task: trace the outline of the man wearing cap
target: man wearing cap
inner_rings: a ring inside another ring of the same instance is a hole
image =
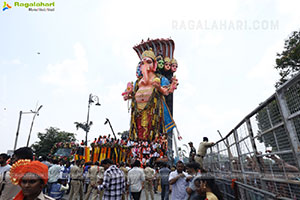
[[[15,197],[13,200],[25,200],[23,199],[30,200],[54,200],[54,199],[48,196],[43,194],[42,191],[43,188],[46,184],[48,180],[48,167],[44,164],[38,161],[25,160],[21,159],[16,162],[11,168],[10,173],[12,183],[16,185],[19,185],[22,189]]]
[[[10,171],[6,171],[8,172],[3,176],[2,181],[3,187],[1,187],[0,196],[0,200],[10,200],[14,198],[12,197],[15,197],[21,189],[19,185],[14,185],[11,180],[11,178]],[[14,151],[14,153],[11,159],[11,164],[13,164],[19,160],[22,159],[26,159],[33,160],[33,153],[31,148],[27,147],[22,147]]]
[[[190,142],[188,143],[191,149],[190,151],[189,158],[189,162],[194,162],[195,160],[194,161],[194,157],[196,154],[196,150],[194,146],[193,147],[193,142]]]
[[[203,142],[200,143],[199,146],[196,156],[194,158],[197,163],[199,163],[200,166],[200,170],[203,170],[203,159],[205,156],[208,148],[214,145],[214,142],[208,142],[208,138],[207,137],[203,137]]]

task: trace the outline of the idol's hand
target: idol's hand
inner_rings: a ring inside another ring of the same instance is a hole
[[[160,82],[153,81],[152,84],[152,86],[156,88],[156,89],[160,89],[161,85],[160,87]]]

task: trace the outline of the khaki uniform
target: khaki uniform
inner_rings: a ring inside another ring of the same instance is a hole
[[[83,169],[79,167],[76,165],[75,165],[71,167],[70,172],[71,184],[71,188],[69,198],[69,200],[77,199],[78,194],[80,198],[80,200],[83,200],[83,182],[82,184],[83,176]],[[73,197],[74,195],[74,199]]]
[[[148,194],[150,193],[151,199],[152,200],[154,200],[154,193],[153,182],[155,171],[155,170],[150,167],[146,167],[144,170],[145,176],[145,182],[144,184],[146,200],[150,199]]]
[[[36,196],[36,200],[55,200],[55,199],[46,195],[41,192],[37,198]]]
[[[128,174],[128,170],[124,167],[120,167],[120,170],[124,173],[125,179],[126,183],[127,182]]]
[[[104,176],[105,169],[103,168],[105,167],[100,166],[99,168],[99,172],[97,178],[97,182],[100,182],[101,180],[101,184],[102,184]],[[100,190],[100,192],[97,188],[100,200],[102,200],[104,192],[104,190]]]
[[[98,177],[101,172],[99,171],[101,171],[103,167],[98,167],[100,166],[93,165],[88,171],[87,178],[91,179],[88,187],[87,192],[85,196],[85,200],[89,200],[90,195],[92,192],[92,200],[96,200],[98,197],[98,193],[97,189],[92,187],[93,185],[97,185],[99,180],[99,177]],[[99,199],[102,199],[102,195],[101,198]]]
[[[19,192],[21,189],[22,188],[18,185],[16,185],[12,184],[10,177],[10,171],[8,171],[5,173],[5,177],[2,176],[4,176],[4,172],[0,177],[0,185],[2,188],[2,184],[5,184],[4,188],[1,195],[0,196],[0,200],[10,200],[14,198]]]
[[[203,169],[203,159],[205,156],[208,148],[214,144],[215,143],[211,142],[204,141],[200,143],[199,146],[196,156],[194,158],[197,163],[199,163],[200,167],[200,169]]]
[[[124,174],[125,179],[125,183],[127,183],[128,175],[128,170],[124,167],[120,167],[120,169]],[[128,199],[128,196],[126,199],[126,194],[122,194],[122,200]],[[127,194],[127,191],[126,192]]]

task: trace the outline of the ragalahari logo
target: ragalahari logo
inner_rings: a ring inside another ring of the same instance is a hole
[[[12,8],[8,3],[4,2],[3,9],[4,12],[6,10]]]

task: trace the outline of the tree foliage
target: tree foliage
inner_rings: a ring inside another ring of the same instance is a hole
[[[281,77],[275,86],[276,88],[283,84],[284,83],[292,77],[298,72],[299,72],[300,66],[300,31],[294,31],[285,42],[284,45],[284,49],[281,53],[277,53],[276,65],[275,68],[280,71],[279,72],[280,77]]]
[[[78,122],[74,122],[75,126],[76,124],[76,129],[78,130],[80,128],[84,130],[85,132],[89,132],[90,128],[93,124],[93,123],[91,120],[88,125],[86,122],[82,123]]]
[[[49,127],[51,128],[46,129],[46,133],[38,133],[38,137],[40,141],[34,143],[32,146],[33,149],[36,154],[36,156],[47,156],[50,152],[51,149],[55,143],[60,142],[75,142],[76,140],[75,135],[76,134],[63,131],[62,130],[61,132],[59,128]]]

